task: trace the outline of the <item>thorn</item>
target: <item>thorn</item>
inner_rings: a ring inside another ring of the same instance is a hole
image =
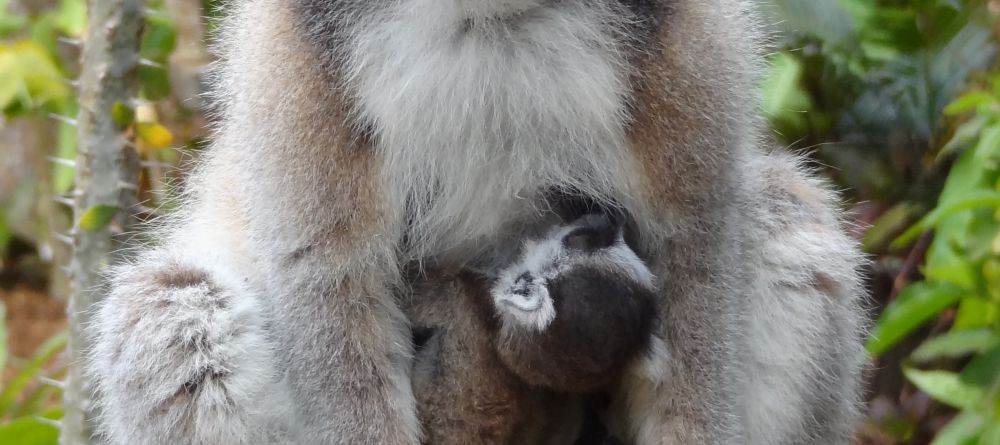
[[[39,258],[48,263],[52,262],[54,255],[53,249],[51,243],[43,242],[38,245],[37,250]]]
[[[142,58],[138,61],[140,65],[145,66],[156,68],[163,68],[165,67],[161,64],[157,62],[148,59]]]
[[[55,420],[39,416],[37,416],[34,418],[37,422],[52,426],[58,429],[62,429],[62,422]]]
[[[144,99],[139,97],[136,97],[129,100],[129,105],[133,108],[138,108],[144,106],[151,106],[155,104],[155,102]]]
[[[62,204],[68,207],[72,207],[76,204],[72,198],[61,196],[54,196],[53,201],[57,203]]]
[[[135,184],[130,183],[123,181],[118,181],[118,187],[122,189],[131,190],[138,190],[138,186]]]
[[[65,389],[66,385],[66,382],[49,378],[44,376],[39,376],[38,381],[46,385],[52,386],[61,389]]]
[[[167,163],[154,161],[140,161],[140,166],[144,168],[153,168],[172,169],[173,165]]]
[[[57,37],[57,41],[61,43],[73,46],[78,46],[76,47],[82,46],[83,42],[79,39],[75,39],[63,36]]]
[[[49,117],[57,121],[73,126],[77,126],[77,122],[76,119],[71,118],[50,112]]]
[[[51,156],[46,157],[49,161],[59,165],[61,165],[73,168],[77,167],[76,161],[74,160]]]
[[[74,241],[72,237],[72,236],[67,235],[59,233],[55,233],[54,235],[53,233],[53,238],[71,247],[74,246]]]

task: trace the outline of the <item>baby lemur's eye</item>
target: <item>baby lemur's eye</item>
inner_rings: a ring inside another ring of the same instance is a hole
[[[618,236],[619,228],[617,224],[607,215],[602,213],[596,214],[588,214],[581,218],[575,223],[578,227],[574,229],[563,238],[562,243],[565,248],[574,250],[578,250],[587,252],[610,247],[614,244]]]

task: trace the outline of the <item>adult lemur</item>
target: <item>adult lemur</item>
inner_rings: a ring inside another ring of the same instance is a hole
[[[857,247],[844,235],[826,189],[801,172],[793,159],[762,152],[754,91],[760,65],[756,27],[748,0],[233,0],[220,42],[221,59],[215,83],[221,110],[216,143],[191,181],[185,210],[161,234],[162,245],[113,272],[113,290],[95,325],[94,371],[100,386],[104,431],[114,443],[191,444],[417,444],[421,434],[410,382],[411,333],[395,297],[406,282],[401,270],[414,263],[455,268],[503,263],[508,247],[548,219],[554,189],[625,211],[636,223],[639,250],[658,282],[654,334],[663,341],[661,366],[638,369],[624,380],[609,413],[616,435],[638,444],[847,444],[856,418],[861,352]]]

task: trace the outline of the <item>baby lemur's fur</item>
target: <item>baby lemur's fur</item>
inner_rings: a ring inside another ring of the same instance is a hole
[[[426,444],[526,445],[531,444],[616,444],[601,425],[598,401],[612,390],[625,367],[630,366],[652,341],[650,329],[654,302],[653,276],[625,242],[623,226],[606,215],[597,213],[549,230],[543,238],[527,241],[519,258],[499,272],[499,278],[483,277],[467,271],[449,279],[438,274],[423,275],[401,301],[418,339],[412,379]]]
[[[761,63],[757,28],[750,0],[231,0],[218,42],[221,59],[216,69],[217,136],[190,182],[182,210],[157,233],[159,244],[111,272],[113,289],[95,320],[92,368],[99,390],[102,429],[112,443],[175,444],[417,444],[422,436],[411,381],[412,348],[409,324],[395,297],[407,284],[403,266],[417,262],[457,270],[506,261],[511,247],[550,216],[548,194],[555,189],[626,211],[635,221],[636,248],[655,277],[654,351],[658,359],[626,371],[607,414],[614,434],[636,444],[847,444],[857,421],[862,326],[857,246],[844,233],[830,194],[790,159],[763,151],[756,90]]]

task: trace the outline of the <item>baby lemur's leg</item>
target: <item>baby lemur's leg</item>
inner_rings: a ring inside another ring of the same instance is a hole
[[[480,444],[485,445],[574,445],[580,430],[583,414],[579,396],[568,394],[559,394],[543,388],[531,387],[507,369],[497,355],[498,320],[493,312],[486,281],[470,274],[447,276],[433,272],[416,282],[402,299],[402,305],[413,326],[416,348],[412,374],[414,392],[427,444],[440,445]]]

